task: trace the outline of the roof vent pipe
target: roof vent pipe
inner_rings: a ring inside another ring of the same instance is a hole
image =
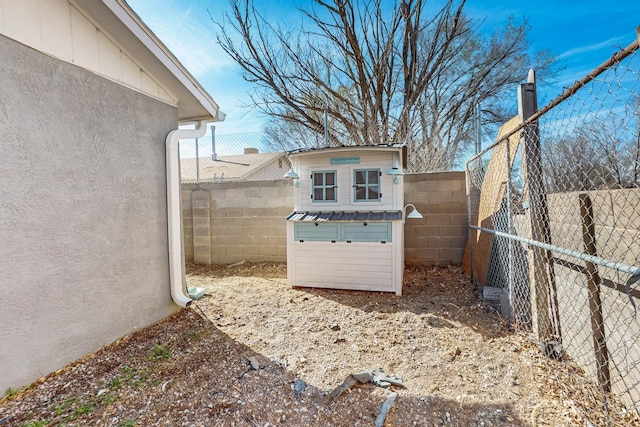
[[[215,140],[215,127],[213,124],[211,127],[212,148],[212,157],[211,155],[212,161],[217,161],[216,147]]]

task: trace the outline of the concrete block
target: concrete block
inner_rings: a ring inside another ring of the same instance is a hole
[[[195,218],[210,218],[210,210],[208,209],[193,209],[192,212],[192,217]]]
[[[235,239],[239,236],[227,235],[221,235],[223,236],[218,236],[218,245],[222,246],[231,245],[235,244]]]
[[[279,246],[283,247],[286,246],[286,239],[285,237],[273,236],[269,236],[268,240],[270,246]]]
[[[218,263],[222,265],[226,265],[241,261],[244,259],[243,257],[238,255],[232,254],[219,254],[218,257]]]
[[[225,227],[224,229],[224,233],[225,235],[238,236],[244,235],[246,228],[247,227],[240,227],[233,226],[229,227]]]
[[[208,247],[209,249],[211,245],[211,240],[210,236],[195,236],[194,238],[193,236],[193,241],[194,247],[199,247],[204,248]],[[210,253],[210,249],[206,251]]]
[[[416,251],[416,259],[425,260],[434,260],[439,258],[439,249],[437,248],[417,248]]]
[[[246,245],[242,247],[242,252],[243,256],[247,257],[252,256],[259,255],[259,247],[254,245]]]
[[[464,180],[441,180],[437,182],[437,191],[448,192],[460,192],[464,193],[466,190],[466,186]]]
[[[465,248],[439,248],[439,259],[450,260],[455,264],[458,264],[462,262],[463,253]]]
[[[265,227],[269,226],[269,218],[259,217],[253,217],[255,218],[251,218],[251,224],[249,225],[256,227]]]
[[[254,240],[254,244],[260,246],[265,246],[269,244],[268,236],[255,236]]]
[[[192,202],[192,208],[195,209],[210,209],[210,199],[206,198],[201,198],[203,199],[193,199]]]
[[[452,225],[458,225],[467,226],[468,224],[468,218],[466,214],[452,214],[448,216],[449,218],[449,224]]]
[[[236,226],[244,227],[248,227],[252,225],[252,218],[242,217],[240,218],[233,218],[233,225]]]
[[[237,245],[253,245],[254,243],[254,237],[252,236],[233,236],[234,238],[234,244]]]
[[[414,247],[406,247],[405,245],[404,254],[405,258],[405,262],[409,259],[415,259],[416,257],[416,248]]]
[[[270,217],[277,216],[278,214],[278,209],[276,208],[261,208],[260,207],[258,216],[263,217]],[[292,208],[291,211],[293,210]]]
[[[255,208],[253,207],[246,207],[242,209],[242,215],[244,218],[248,218],[259,217],[261,211],[260,207]]]
[[[223,216],[230,217],[242,217],[243,215],[243,210],[242,208],[234,207],[230,207],[225,209],[225,215]]]
[[[235,255],[239,257],[241,257],[242,253],[242,250],[243,246],[241,245],[228,245],[224,247],[224,253],[228,255]]]
[[[290,206],[281,206],[277,207],[276,212],[276,216],[279,217],[286,218],[293,210],[293,204],[292,202]]]
[[[210,235],[210,227],[208,226],[204,227],[194,227],[193,230],[193,236],[205,236],[209,237]]]
[[[466,206],[460,203],[452,202],[442,203],[437,204],[437,213],[442,214],[466,214]]]
[[[210,265],[212,264],[212,259],[211,254],[203,254],[195,253],[193,259],[194,262],[196,263]]]
[[[451,215],[431,215],[425,218],[428,225],[435,226],[446,225],[450,225],[450,221]]]
[[[443,236],[458,237],[464,237],[466,240],[467,234],[467,227],[458,225],[451,225],[447,226],[437,226],[437,235]]]
[[[229,226],[233,226],[234,224],[234,220],[235,218],[224,216],[226,217],[221,217],[217,218],[216,224],[219,226],[227,227]]]
[[[424,226],[414,227],[414,232],[412,233],[416,235],[416,236],[424,238],[425,237],[434,236],[438,235],[438,231],[440,227],[441,226],[434,226],[430,225],[428,226]]]
[[[431,237],[427,238],[427,247],[432,248],[450,248],[451,246],[451,238],[447,237],[435,236],[437,237]]]
[[[248,226],[244,226],[246,227],[242,227],[242,231],[241,235],[248,236],[259,236],[261,235],[260,230],[262,230],[258,227]]]
[[[276,217],[274,218],[269,218],[269,226],[274,227],[283,227],[285,226],[287,222],[285,218],[286,217]]]
[[[267,245],[265,246],[261,246],[259,247],[259,251],[261,255],[277,255],[277,247],[275,246],[271,246]]]

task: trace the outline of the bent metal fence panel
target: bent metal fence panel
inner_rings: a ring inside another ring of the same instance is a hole
[[[608,425],[624,425],[624,414],[629,411],[640,413],[640,323],[636,311],[640,301],[640,270],[640,58],[637,41],[615,55],[544,108],[537,111],[535,77],[530,73],[529,82],[519,87],[519,115],[515,123],[505,124],[496,142],[466,163],[469,218],[469,256],[473,281],[485,290],[485,295],[498,301],[503,312],[518,330],[531,330],[545,355],[576,364],[590,380]]]

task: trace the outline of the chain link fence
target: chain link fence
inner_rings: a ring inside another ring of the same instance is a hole
[[[575,384],[564,384],[563,388],[580,387],[589,389],[592,401],[578,402],[593,425],[629,425],[629,417],[640,414],[640,326],[636,311],[640,296],[640,261],[640,59],[637,41],[616,54],[541,110],[537,111],[535,77],[530,73],[529,82],[519,87],[519,115],[501,127],[497,142],[467,162],[469,233],[468,259],[473,282],[482,287],[485,298],[496,300],[503,314],[509,317],[517,330],[532,332],[545,355],[575,366]],[[588,383],[579,383],[583,377],[589,378]]]
[[[211,132],[202,138],[180,141],[180,162],[182,183],[229,182],[274,180],[281,179],[290,168],[290,164],[282,149],[268,139],[263,132],[241,133],[218,135],[214,132],[216,127],[212,127]]]

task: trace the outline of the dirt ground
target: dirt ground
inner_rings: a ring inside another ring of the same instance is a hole
[[[580,369],[567,360],[555,361],[543,357],[527,335],[513,332],[506,321],[480,299],[459,267],[407,267],[403,295],[318,289],[290,288],[286,285],[286,265],[269,263],[244,264],[236,267],[189,265],[188,285],[209,288],[209,292],[190,307],[150,327],[126,337],[20,390],[11,390],[0,402],[0,426],[261,426],[381,426],[379,416],[381,405],[392,392],[398,396],[385,418],[384,426],[593,426],[608,425],[596,391]],[[353,385],[329,403],[326,396],[352,374],[379,368],[391,376],[400,376],[405,387],[382,388],[369,383]],[[640,425],[640,419],[609,399],[609,412],[612,426]]]

